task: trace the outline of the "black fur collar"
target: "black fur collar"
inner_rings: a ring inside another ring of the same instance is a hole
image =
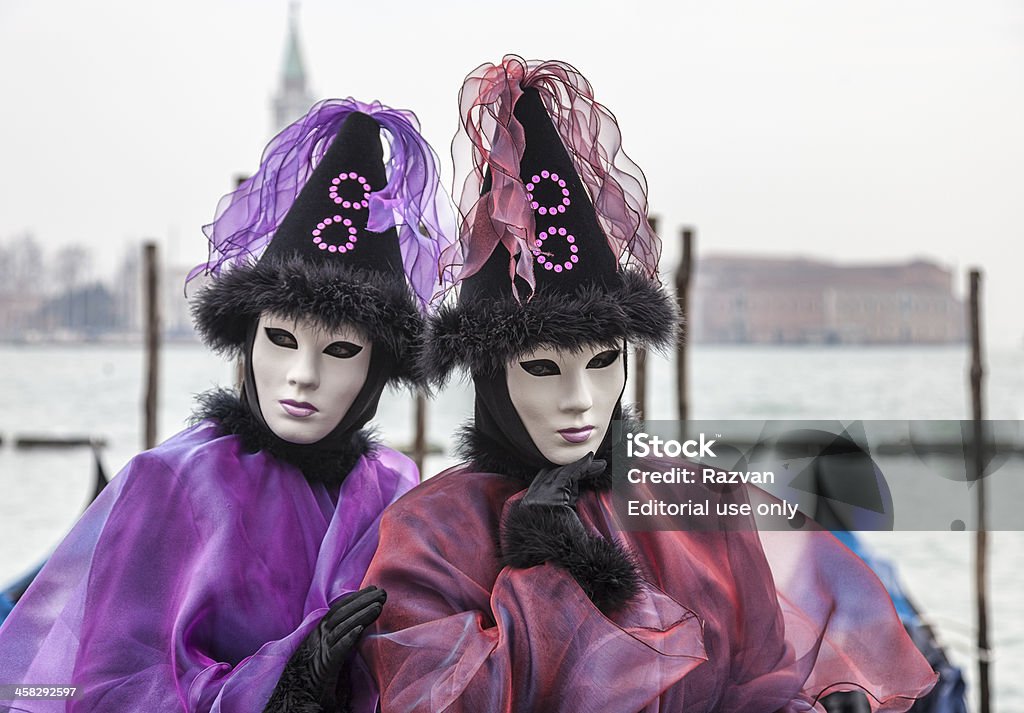
[[[456,436],[456,453],[471,464],[475,470],[506,475],[530,483],[538,471],[537,467],[524,462],[518,454],[509,450],[477,428],[473,422],[465,423]],[[594,457],[606,460],[607,466],[603,473],[580,482],[580,490],[607,491],[613,486],[611,465],[612,447],[601,449]],[[640,428],[640,422],[634,418],[630,407],[622,407],[622,417],[627,432],[637,432]]]
[[[217,389],[198,396],[196,409],[192,417],[193,424],[209,418],[216,421],[223,433],[239,436],[246,451],[251,452],[266,451],[276,458],[297,467],[308,481],[332,485],[340,484],[354,467],[359,458],[372,452],[378,445],[369,432],[356,430],[347,447],[336,450],[314,449],[282,440],[263,427],[252,414],[248,406],[234,392],[223,389]]]

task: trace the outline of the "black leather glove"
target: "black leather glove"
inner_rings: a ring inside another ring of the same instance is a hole
[[[605,470],[606,464],[605,460],[594,460],[594,453],[590,452],[573,463],[540,470],[531,483],[522,501],[525,506],[562,506],[574,508],[578,498],[580,481],[597,475]]]
[[[347,662],[365,627],[375,621],[381,612],[387,595],[382,589],[371,586],[342,597],[335,601],[316,628],[310,633],[289,661],[265,709],[265,713],[281,713],[312,710],[310,704],[317,703],[326,713],[336,711],[347,704],[347,696],[343,694],[340,700],[337,692],[339,680]]]
[[[321,690],[321,704],[328,711],[336,705],[335,692],[342,669],[365,627],[377,619],[386,600],[386,592],[375,587],[369,587],[346,595],[334,602],[316,629],[310,633],[302,646],[307,649],[312,684]]]

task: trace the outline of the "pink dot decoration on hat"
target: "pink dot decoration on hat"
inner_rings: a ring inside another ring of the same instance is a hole
[[[319,249],[332,253],[344,254],[356,248],[358,230],[353,225],[351,219],[340,214],[324,217],[311,232],[312,241]],[[368,201],[370,193],[370,186],[366,179],[355,172],[342,172],[336,177],[332,179],[328,194],[335,204],[341,205],[342,210],[357,210],[368,207]],[[338,194],[338,188],[343,181],[354,180],[358,181],[363,189],[363,199],[359,201],[343,200]],[[325,242],[324,233],[331,225],[339,225],[345,229],[347,239],[345,243],[338,245]]]
[[[563,227],[552,226],[540,231],[537,235],[532,252],[536,262],[546,270],[558,273],[571,270],[579,262],[578,247],[575,243],[575,237]],[[527,196],[531,206],[540,216],[555,216],[565,212],[566,208],[571,205],[568,188],[564,179],[545,169],[538,174],[534,174],[526,184]],[[550,253],[545,254],[541,249],[546,240],[556,235],[564,237],[569,246],[571,256],[563,262],[555,262],[550,259]],[[560,190],[561,196],[560,202],[552,205],[541,205],[535,198],[534,193],[544,180],[553,182]]]
[[[336,177],[332,179],[329,189],[329,196],[336,204],[340,205],[344,208],[351,208],[357,210],[364,208],[368,208],[368,200],[371,190],[368,181],[356,172],[342,172]],[[352,201],[345,199],[338,195],[338,191],[342,182],[353,180],[358,181],[363,192],[363,199],[356,201]]]
[[[567,206],[571,205],[566,181],[554,173],[545,170],[538,174],[533,175],[531,181],[526,184],[527,194],[531,207],[541,215],[554,215],[565,212]],[[561,196],[558,203],[548,206],[541,206],[534,196],[534,192],[538,187],[542,179],[549,180],[556,184],[560,190]]]

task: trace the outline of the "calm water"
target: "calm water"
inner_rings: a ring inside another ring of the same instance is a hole
[[[141,448],[142,353],[139,347],[96,345],[66,347],[0,345],[0,494],[0,583],[32,565],[58,542],[80,512],[91,488],[92,464],[88,451],[22,451],[11,447],[15,435],[102,435],[109,444],[102,457],[111,475]],[[705,347],[691,350],[690,417],[700,419],[956,419],[969,417],[966,353],[962,348],[878,348],[868,349]],[[937,627],[952,656],[973,678],[973,535],[969,533],[913,532],[909,533],[870,533],[866,538],[875,549],[897,561],[908,592]],[[997,532],[990,535],[991,633],[996,649],[994,681],[999,711],[1024,709],[1024,604],[1024,532]],[[231,384],[233,367],[196,345],[167,346],[162,354],[160,439],[181,430],[191,412],[193,395],[212,387]],[[989,354],[986,416],[995,419],[1024,419],[1024,350]],[[472,412],[472,390],[456,382],[431,404],[428,419],[429,441],[445,449],[452,431]],[[411,399],[389,391],[383,398],[376,422],[385,442],[396,447],[411,441],[412,430]],[[673,374],[668,362],[655,357],[650,363],[648,416],[665,419],[675,418]],[[447,456],[434,456],[425,469],[432,474],[453,461]]]

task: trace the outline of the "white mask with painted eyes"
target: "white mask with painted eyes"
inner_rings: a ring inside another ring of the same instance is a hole
[[[589,346],[578,352],[541,348],[521,356],[509,364],[506,369],[509,395],[514,408],[537,449],[551,463],[562,465],[571,463],[592,451],[597,451],[609,428],[614,409],[621,396],[626,378],[621,349],[602,346]]]
[[[252,368],[261,412],[266,423],[277,436],[286,441],[299,444],[315,443],[325,437],[341,422],[364,385],[369,369],[372,344],[349,326],[328,333],[308,322],[286,319],[270,313],[260,316],[252,349]]]

